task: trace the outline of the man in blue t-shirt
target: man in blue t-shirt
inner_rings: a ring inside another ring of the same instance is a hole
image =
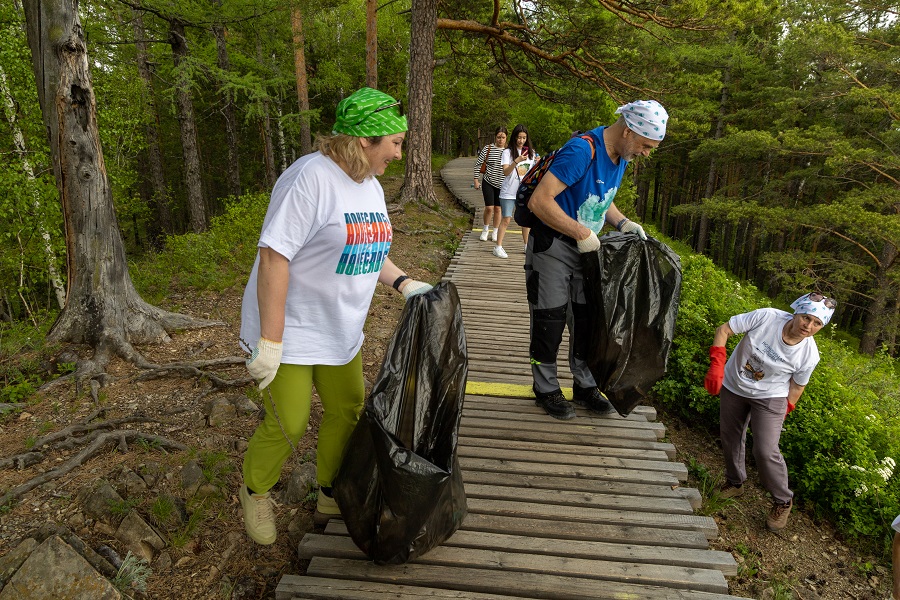
[[[617,109],[620,118],[612,125],[588,131],[593,144],[580,137],[573,137],[557,154],[529,200],[528,206],[541,222],[532,229],[526,249],[525,265],[528,301],[531,313],[530,354],[536,403],[551,416],[560,419],[572,419],[575,415],[574,407],[564,398],[558,383],[556,360],[566,322],[571,333],[569,362],[574,379],[574,401],[596,413],[604,414],[614,410],[598,389],[586,362],[589,326],[580,254],[600,250],[598,234],[607,221],[621,232],[633,232],[646,241],[646,235],[640,225],[625,218],[613,202],[628,162],[639,156],[647,156],[664,138],[668,114],[659,103],[653,100],[632,102]]]

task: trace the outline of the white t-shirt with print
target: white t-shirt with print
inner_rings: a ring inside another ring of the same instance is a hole
[[[806,386],[820,358],[816,343],[811,336],[792,346],[785,343],[782,337],[783,328],[792,318],[791,314],[774,308],[763,308],[734,316],[728,322],[733,332],[745,334],[726,363],[723,385],[732,392],[745,397],[764,398],[779,398],[788,396],[791,378],[797,385]]]
[[[537,153],[534,158],[521,161],[511,173],[505,177],[500,189],[500,193],[499,197],[503,199],[515,199],[521,180],[538,159]],[[508,148],[503,151],[501,159],[501,164],[505,166],[513,164],[513,159],[512,152]]]
[[[274,187],[257,246],[270,248],[289,259],[289,283],[286,302],[282,362],[289,364],[343,365],[353,359],[363,344],[363,327],[380,273],[391,245],[392,232],[381,185],[373,176],[360,183],[355,182],[330,158],[316,152],[296,160],[280,177]],[[241,342],[248,351],[257,345],[261,334],[257,290],[259,259],[258,254],[242,299]]]

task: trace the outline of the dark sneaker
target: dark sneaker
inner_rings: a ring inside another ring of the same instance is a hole
[[[611,404],[602,394],[597,387],[589,388],[582,388],[575,386],[573,389],[573,401],[577,404],[586,408],[591,412],[602,415],[609,414],[616,411]]]
[[[738,485],[735,485],[727,481],[718,489],[719,497],[725,499],[740,497],[744,492],[742,484]]]
[[[576,416],[574,407],[564,396],[560,390],[546,394],[540,394],[536,392],[536,405],[541,407],[552,417],[562,420],[567,420],[572,419]]]
[[[792,500],[785,504],[775,502],[769,512],[766,523],[767,528],[773,532],[782,530],[786,527],[792,507]]]

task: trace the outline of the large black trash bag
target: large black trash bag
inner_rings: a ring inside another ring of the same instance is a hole
[[[467,513],[467,506],[456,449],[467,374],[467,351],[459,298],[453,283],[441,283],[432,290],[409,299],[388,347],[382,367],[360,420],[351,437],[333,488],[334,495],[352,539],[368,557],[381,564],[400,564],[419,556],[443,542],[458,529]]]
[[[599,387],[622,416],[627,416],[647,394],[652,386],[665,374],[668,356],[673,340],[681,287],[681,268],[679,256],[667,246],[652,237],[643,242],[636,234],[610,233],[601,238],[601,250],[582,255],[587,299],[591,320],[588,365]]]

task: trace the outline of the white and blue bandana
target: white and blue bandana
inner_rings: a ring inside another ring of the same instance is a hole
[[[646,101],[640,100],[619,107],[614,113],[622,115],[629,129],[651,140],[662,141],[666,133],[666,127],[668,120],[668,113],[659,102],[652,100]]]
[[[809,314],[818,318],[822,321],[823,326],[829,323],[835,311],[835,308],[826,306],[826,301],[830,300],[833,307],[834,301],[817,293],[808,293],[796,299],[790,306],[794,310],[794,314]]]

